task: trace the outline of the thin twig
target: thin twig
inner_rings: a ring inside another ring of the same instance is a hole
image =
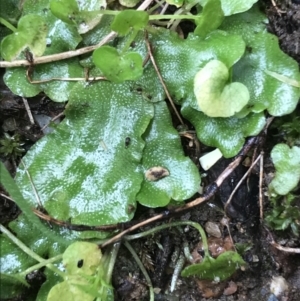
[[[132,247],[128,241],[124,241],[124,244],[131,254],[139,267],[146,280],[149,290],[149,295],[150,293],[149,300],[150,301],[154,301],[154,291],[153,287],[152,282],[143,264],[133,248]]]
[[[171,97],[167,88],[161,75],[157,65],[153,56],[151,46],[148,38],[148,34],[146,30],[145,33],[145,39],[148,51],[150,58],[151,61],[157,74],[165,92],[170,103],[173,109],[181,124],[184,125],[184,123],[180,115],[177,110]]]
[[[227,209],[235,193],[242,183],[252,170],[253,168],[261,157],[261,153],[252,164],[247,171],[240,180],[237,184],[232,192],[229,197],[224,206],[224,209],[226,215]]]
[[[271,244],[273,246],[277,249],[284,252],[291,253],[300,254],[300,248],[294,248],[288,247],[284,247],[274,241],[272,241]]]
[[[43,64],[52,62],[66,59],[82,55],[83,54],[91,52],[107,43],[113,39],[117,36],[117,32],[112,31],[102,39],[99,43],[95,45],[89,46],[74,50],[60,53],[46,56],[39,57],[35,58],[34,63],[34,65]],[[26,66],[30,66],[33,64],[27,60],[17,60],[15,61],[10,62],[4,61],[0,61],[0,68],[22,67]],[[146,0],[136,9],[141,11],[146,10],[146,8],[150,5],[153,0]]]
[[[282,13],[286,13],[286,11],[284,11],[278,8],[277,4],[276,4],[275,0],[271,0],[272,4],[279,15],[280,17]]]
[[[259,181],[259,200],[260,216],[260,220],[263,221],[263,187],[262,189],[263,183],[263,164],[264,160],[263,152],[261,152],[260,166]]]
[[[268,235],[267,238],[270,242],[271,245],[277,249],[284,252],[298,254],[300,253],[300,248],[294,248],[281,246],[280,244],[276,243],[273,237],[273,236],[270,231],[267,227],[264,227]]]
[[[13,199],[8,196],[4,194],[0,193],[0,196],[4,198],[13,202],[15,202]]]
[[[32,80],[27,71],[27,77],[28,81],[32,84],[38,84],[45,83],[53,81],[80,81],[91,82],[103,80],[107,80],[106,77],[102,76],[97,77],[81,78],[83,77],[73,78],[65,78],[55,77],[47,79],[41,80]]]
[[[31,124],[33,125],[35,124],[30,108],[28,102],[26,98],[22,97],[23,102],[29,118]]]
[[[43,206],[37,191],[30,174],[28,171],[26,166],[22,159],[21,160],[21,164],[23,165],[25,173],[26,173],[28,177],[32,187],[36,200],[41,208],[43,208]]]
[[[62,226],[68,229],[75,231],[110,231],[122,228],[122,225],[118,224],[110,225],[94,226],[90,226],[77,224],[71,224],[62,220],[59,220],[52,217],[36,209],[32,209],[35,215],[48,222],[53,223],[57,225]]]

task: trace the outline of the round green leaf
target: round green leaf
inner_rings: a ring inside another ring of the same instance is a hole
[[[300,178],[300,147],[294,146],[291,148],[285,144],[278,144],[271,150],[271,157],[273,162],[275,166],[276,172],[274,179],[270,182],[269,188],[272,193],[273,190],[276,194],[283,195],[287,195],[291,191],[298,185]]]
[[[40,56],[45,52],[46,46],[47,26],[42,17],[35,15],[26,15],[19,20],[17,31],[10,35],[4,38],[1,43],[1,51],[2,57],[6,60],[10,61],[16,58],[24,49],[28,47],[34,56]]]
[[[94,51],[93,55],[93,59],[95,64],[103,73],[105,77],[109,80],[113,82],[119,83],[128,80],[135,80],[141,77],[143,72],[143,61],[141,55],[135,52],[132,52],[121,55],[118,52],[115,48],[108,46],[103,46]]]
[[[129,33],[130,30],[132,29],[136,30],[140,30],[146,27],[148,22],[149,17],[148,13],[144,11],[128,10],[124,10],[119,13],[114,19],[111,25],[111,29],[119,33],[119,35],[124,36]]]
[[[65,251],[63,255],[63,263],[66,269],[66,273],[74,275],[75,274],[94,275],[98,268],[101,260],[102,254],[100,249],[98,245],[93,243],[81,241],[77,241],[70,245]]]
[[[229,71],[225,64],[217,60],[212,60],[205,65],[196,75],[194,79],[194,90],[200,109],[207,115],[211,117],[229,117],[240,111],[249,101],[249,93],[247,87],[240,83],[232,83],[226,84],[229,77]]]

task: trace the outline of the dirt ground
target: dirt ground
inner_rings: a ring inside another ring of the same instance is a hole
[[[177,261],[176,251],[180,250],[184,244],[188,244],[189,248],[194,251],[193,256],[200,256],[203,252],[199,243],[198,233],[187,226],[182,233],[177,229],[166,230],[148,238],[138,240],[132,244],[149,273],[155,288],[155,300],[160,301],[199,301],[203,300],[222,301],[242,300],[255,301],[300,301],[300,255],[293,255],[278,250],[270,244],[271,238],[287,247],[300,248],[300,241],[287,232],[279,233],[269,231],[259,219],[258,196],[258,175],[252,174],[250,181],[250,193],[245,184],[240,187],[232,201],[232,205],[229,209],[230,219],[227,227],[221,222],[224,216],[222,205],[246,170],[245,166],[240,166],[223,185],[219,192],[214,199],[193,211],[178,218],[182,220],[191,220],[199,223],[203,226],[210,222],[219,229],[218,233],[209,235],[211,251],[233,247],[228,242],[228,235],[231,234],[234,243],[250,247],[244,251],[243,256],[248,265],[245,271],[239,271],[230,279],[223,283],[211,283],[191,278],[185,278],[179,277],[173,292],[170,292],[170,284],[175,265]],[[268,30],[277,35],[282,49],[300,63],[300,1],[278,1],[277,8],[269,1],[265,1],[265,10],[269,19]],[[43,134],[37,122],[33,125],[29,122],[22,98],[13,95],[1,81],[0,86],[1,99],[0,104],[0,138],[4,131],[13,134],[19,134],[24,142],[24,149],[28,150]],[[113,276],[113,282],[116,292],[116,300],[149,300],[149,295],[146,282],[138,267],[127,250],[121,247]],[[62,104],[54,103],[44,96],[40,96],[30,99],[30,107],[33,115],[45,115],[52,118],[64,110]],[[18,208],[11,202],[0,195],[0,222],[6,224],[18,215]],[[270,289],[270,284],[274,276],[283,276],[289,285],[288,293],[278,298],[272,295]],[[230,161],[224,160],[210,171],[205,181],[214,181]],[[264,147],[265,155],[265,174],[272,172],[273,168],[268,159],[271,143],[268,138]],[[6,160],[2,159],[13,175],[18,162],[10,159]],[[157,213],[152,211],[137,210],[140,217]],[[267,210],[270,205],[266,197],[263,204]],[[183,145],[189,143],[183,139]],[[37,290],[40,282],[37,278]],[[25,296],[17,300],[26,300]],[[214,235],[221,236],[217,240]]]

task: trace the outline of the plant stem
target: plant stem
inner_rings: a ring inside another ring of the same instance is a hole
[[[195,15],[150,15],[149,18],[149,20],[159,20],[168,19],[172,20],[176,19],[177,20],[188,19],[195,20],[199,19],[199,16]]]
[[[17,275],[24,276],[28,274],[45,266],[49,267],[48,266],[48,265],[61,259],[62,259],[62,254],[58,254],[60,255],[55,256],[37,264],[29,268],[22,272],[17,274]]]
[[[3,233],[14,243],[24,252],[37,261],[43,264],[42,266],[46,266],[45,265],[55,273],[56,273],[62,277],[63,279],[65,274],[53,265],[48,263],[49,264],[45,264],[45,262],[46,260],[34,252],[29,248],[21,241],[15,236],[7,229],[1,224],[0,225],[0,231]]]
[[[147,282],[149,289],[150,297],[149,301],[154,301],[154,291],[152,283],[150,278],[143,264],[138,256],[135,251],[129,243],[128,241],[124,241],[124,244],[131,254],[138,265],[144,276]]]
[[[4,19],[5,18],[0,17],[0,23],[2,24],[12,31],[15,32],[17,31],[17,27],[16,29],[11,23]]]
[[[106,281],[107,279],[110,283],[111,281],[112,275],[115,263],[117,256],[121,243],[120,242],[113,244],[113,248],[110,253],[111,253],[111,255],[108,268],[107,271],[107,276]]]
[[[179,222],[175,222],[158,226],[146,231],[136,234],[132,235],[128,235],[124,237],[127,241],[136,239],[141,238],[147,236],[164,229],[172,227],[180,226],[184,226],[188,225],[193,227],[197,229],[199,231],[202,241],[202,243],[205,255],[209,256],[208,244],[206,235],[201,225],[195,222],[187,221],[177,221]]]
[[[101,297],[96,300],[112,300],[113,292],[113,288],[111,284],[112,280],[112,274],[117,256],[121,244],[122,243],[118,242],[108,247],[102,257],[101,260],[97,276],[97,282],[99,287],[100,287],[98,292]]]
[[[128,36],[125,44],[121,52],[122,55],[126,53],[129,48],[131,44],[134,40],[138,33],[138,30],[133,29],[129,35]]]

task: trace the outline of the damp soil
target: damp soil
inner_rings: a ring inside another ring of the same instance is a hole
[[[244,247],[243,258],[248,264],[246,270],[237,272],[228,281],[220,283],[212,283],[199,280],[195,278],[183,278],[179,276],[171,293],[170,287],[175,267],[184,245],[188,245],[194,257],[199,257],[204,254],[202,248],[199,244],[199,233],[190,227],[186,227],[181,230],[175,228],[162,231],[152,236],[135,241],[131,244],[140,257],[152,280],[155,290],[155,300],[190,301],[210,300],[215,301],[247,300],[252,301],[264,300],[273,301],[277,300],[293,301],[300,300],[300,260],[299,256],[279,251],[270,244],[270,235],[277,241],[288,247],[300,247],[300,242],[288,232],[278,233],[267,228],[264,224],[260,222],[258,200],[258,171],[254,170],[245,183],[238,189],[226,211],[228,218],[224,222],[224,206],[229,196],[247,169],[247,162],[238,167],[223,184],[214,198],[205,204],[175,219],[196,221],[207,228],[209,223],[219,230],[208,235],[211,253],[231,249],[230,234],[234,243]],[[46,96],[42,95],[28,100],[35,121],[33,125],[30,121],[24,105],[23,99],[12,94],[1,81],[0,86],[1,99],[0,104],[0,137],[5,132],[12,136],[18,134],[26,151],[39,139],[45,134],[40,130],[47,121],[63,112],[64,105],[51,102]],[[300,63],[300,5],[299,1],[281,1],[276,8],[271,1],[263,1],[263,5],[269,20],[268,30],[277,35],[282,49]],[[126,249],[121,247],[113,276],[113,283],[116,293],[115,300],[150,300],[146,282],[136,263]],[[5,225],[19,214],[19,210],[15,204],[4,197],[5,193],[0,187],[0,222]],[[278,299],[271,295],[270,284],[272,277],[281,275],[289,282],[289,293]],[[204,180],[206,184],[213,182],[229,164],[231,160],[221,160],[214,168],[210,170]],[[264,175],[274,172],[273,167],[268,157],[271,148],[275,142],[267,136],[266,141],[262,148],[265,153]],[[182,137],[182,142],[187,154],[194,158],[197,151],[195,144],[191,144],[190,140]],[[1,156],[2,160],[13,176],[19,159],[7,158]],[[30,281],[33,290],[38,290],[44,278],[39,274],[32,277]],[[138,213],[138,218],[148,217],[158,212],[139,208]],[[263,200],[266,211],[270,206],[267,197]],[[26,296],[20,296],[17,300],[26,300]],[[42,121],[36,121],[43,115]],[[172,218],[168,222],[176,220]]]

